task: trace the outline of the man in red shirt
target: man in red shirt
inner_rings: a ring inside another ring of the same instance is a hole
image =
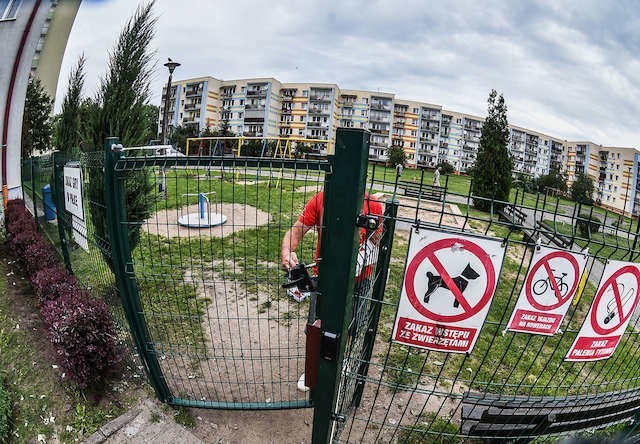
[[[283,269],[288,270],[297,265],[299,261],[297,256],[296,251],[305,234],[313,227],[318,228],[318,239],[314,256],[314,261],[318,258],[322,233],[321,229],[324,192],[320,191],[308,201],[302,213],[292,227],[288,230],[283,239],[281,253],[281,262]],[[365,193],[362,213],[366,215],[378,215],[380,220],[383,213],[382,205],[376,198]],[[379,240],[382,229],[382,223],[374,233],[368,232],[365,228],[360,229],[360,248],[367,247],[367,241],[373,244],[373,246],[377,245]],[[371,271],[371,264],[363,264],[362,269],[358,271],[356,280],[369,276]],[[366,274],[368,269],[369,275]]]
[[[364,309],[365,303],[371,292],[371,277],[373,270],[373,265],[377,260],[379,242],[382,229],[381,221],[383,213],[382,205],[376,198],[365,193],[362,213],[366,215],[376,215],[379,219],[378,229],[372,230],[360,229],[360,247],[358,253],[353,301],[352,320],[349,327],[349,336],[354,336],[364,325],[367,317]],[[318,231],[318,238],[314,255],[314,260],[318,259],[322,234],[321,230],[324,192],[320,191],[307,202],[302,213],[292,227],[288,230],[283,239],[281,251],[281,262],[283,269],[289,270],[299,263],[296,251],[305,234],[315,227]],[[297,302],[301,302],[309,296],[295,288],[291,288],[289,293]],[[298,389],[302,391],[309,390],[305,383],[305,377],[304,372],[300,377],[297,384]],[[318,273],[316,267],[313,274]]]

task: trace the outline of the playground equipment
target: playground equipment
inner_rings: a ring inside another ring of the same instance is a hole
[[[186,156],[221,156],[225,155],[238,156],[247,155],[243,153],[243,147],[247,148],[248,145],[252,145],[251,150],[256,152],[251,157],[293,158],[296,150],[302,145],[314,147],[318,152],[331,153],[331,140],[306,138],[302,137],[264,137],[234,136],[228,137],[216,136],[214,137],[204,137],[188,138],[186,142]],[[255,151],[259,149],[259,154]]]
[[[181,215],[178,220],[178,224],[184,226],[191,228],[204,228],[216,226],[224,224],[227,220],[226,216],[220,213],[210,211],[211,204],[207,195],[215,195],[215,192],[210,192],[208,193],[189,193],[181,195]],[[184,214],[183,212],[186,205],[182,205],[182,200],[187,199],[192,196],[198,196],[198,202],[199,211],[196,213],[192,213]],[[213,203],[217,207],[217,201]]]

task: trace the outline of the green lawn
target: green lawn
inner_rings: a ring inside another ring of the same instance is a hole
[[[584,248],[589,247],[590,254],[595,255],[599,260],[604,261],[605,259],[620,260],[630,260],[630,252],[633,246],[633,237],[629,238],[601,232],[591,234],[589,239],[581,237],[580,233],[576,231],[573,225],[566,223],[548,220],[544,220],[548,225],[552,227],[559,233],[568,236],[576,235],[575,243]]]

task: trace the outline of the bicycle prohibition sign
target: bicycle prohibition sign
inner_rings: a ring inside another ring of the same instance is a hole
[[[574,294],[579,282],[580,270],[580,266],[576,258],[568,252],[555,250],[549,253],[535,263],[528,274],[525,284],[525,292],[527,300],[534,308],[543,311],[548,311],[553,310],[565,304]],[[556,265],[556,269],[551,267],[552,259]],[[552,298],[544,297],[549,294]],[[542,269],[542,273],[538,271]]]

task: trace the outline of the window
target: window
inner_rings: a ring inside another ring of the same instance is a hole
[[[413,108],[413,112],[414,114],[418,114],[419,110],[418,108]]]
[[[308,90],[304,90],[303,93],[303,97],[308,97],[309,92]]]
[[[300,120],[299,118],[300,122],[304,122],[304,116],[300,116]]]
[[[21,0],[0,0],[0,20],[12,20],[16,18],[17,12],[21,2]]]

